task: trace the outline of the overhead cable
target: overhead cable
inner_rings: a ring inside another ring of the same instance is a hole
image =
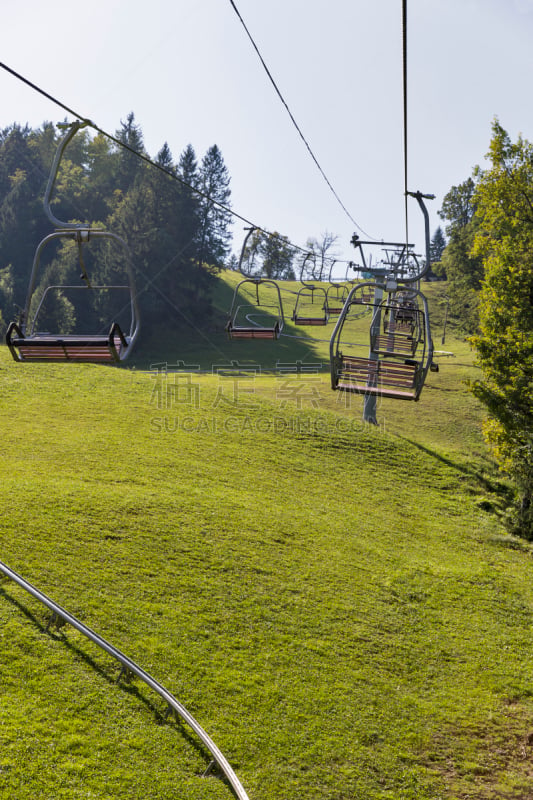
[[[41,95],[49,100],[75,118],[83,120],[98,133],[104,136],[117,145],[127,150],[148,164],[167,175],[217,207],[267,236],[280,239],[285,237],[278,233],[273,233],[254,223],[233,210],[228,206],[216,200],[198,188],[183,180],[173,171],[154,161],[147,155],[133,148],[113,135],[101,128],[94,122],[70,107],[29,80],[1,61],[0,67]],[[292,248],[303,253],[309,253],[307,249],[294,244],[288,240]]]
[[[176,180],[202,197],[225,211],[247,223],[247,224],[253,224],[233,210],[231,208],[217,201],[196,187],[192,186],[182,179],[171,170],[156,162],[151,159],[145,154],[136,150],[123,141],[99,127],[96,123],[71,108],[2,62],[0,62],[0,66],[5,70],[37,92],[51,101],[76,118],[84,121],[97,132],[103,135],[119,146],[124,148],[140,158],[147,163]]]
[[[248,37],[260,60],[262,65],[278,96],[285,108],[292,122],[310,155],[332,193],[352,223],[368,238],[373,238],[363,230],[355,220],[343,203],[318,161],[301,129],[295,119],[286,101],[281,93],[252,36],[233,0],[229,0]]]
[[[408,211],[408,118],[407,85],[407,0],[402,0],[402,55],[403,97],[403,127],[404,183],[405,221],[405,238],[406,244],[409,240]]]

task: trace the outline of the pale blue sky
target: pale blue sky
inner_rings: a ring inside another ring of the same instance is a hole
[[[190,141],[200,158],[211,144],[218,143],[230,172],[233,209],[259,226],[284,233],[298,246],[327,230],[339,235],[339,256],[349,260],[353,251],[349,243],[354,227],[327,187],[269,82],[228,0],[96,0],[81,4],[65,0],[9,2],[4,10],[0,34],[1,60],[112,134],[132,109],[143,130],[147,149],[153,157],[166,140],[176,159]],[[404,239],[402,97],[401,0],[235,0],[278,85],[327,176],[355,221],[373,238]],[[430,207],[432,232],[440,223],[437,213],[447,189],[469,177],[474,164],[483,164],[495,115],[511,135],[533,139],[533,108],[529,98],[533,72],[533,0],[408,0],[409,187],[438,195]],[[0,70],[0,126],[26,121],[33,126],[62,119],[64,112]],[[410,212],[410,238],[422,247],[421,218],[414,200]],[[241,239],[242,223],[235,221],[235,239]]]

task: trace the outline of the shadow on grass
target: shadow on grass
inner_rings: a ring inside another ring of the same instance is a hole
[[[170,724],[171,719],[186,742],[192,746],[206,761],[211,762],[211,754],[191,733],[185,726],[184,722],[175,711],[173,714],[161,713],[157,706],[134,685],[130,682],[121,681],[122,672],[117,676],[97,663],[97,661],[78,645],[68,639],[63,631],[52,628],[53,622],[48,621],[44,625],[33,612],[21,602],[6,591],[5,586],[0,586],[0,595],[21,612],[40,632],[65,645],[67,649],[77,657],[100,677],[104,679],[108,684],[118,688],[141,702],[154,715],[157,725]],[[224,775],[217,770],[216,775],[225,783],[230,786]],[[215,774],[214,770],[209,769],[210,763],[204,774]],[[61,627],[68,627],[66,621]]]
[[[147,370],[151,364],[158,361],[167,362],[169,366],[181,360],[200,365],[200,369],[211,371],[214,365],[235,360],[246,364],[255,363],[265,372],[275,371],[277,362],[315,361],[320,360],[315,341],[316,330],[303,332],[290,322],[290,314],[283,299],[285,323],[281,337],[276,340],[229,340],[225,328],[234,297],[235,287],[219,277],[213,292],[213,313],[200,321],[193,318],[190,311],[184,311],[178,327],[168,326],[164,332],[154,330],[150,333],[146,331],[131,359],[124,365]],[[251,300],[239,289],[235,304],[243,306],[250,304]],[[277,316],[267,311],[266,316],[271,318],[273,324]],[[328,327],[328,341],[332,329]]]
[[[497,495],[501,501],[505,501],[506,504],[510,502],[512,497],[512,489],[501,481],[497,481],[489,479],[479,470],[466,464],[455,461],[420,443],[395,433],[396,438],[400,439],[415,447],[422,452],[437,460],[452,469],[470,478],[478,484],[483,490]]]

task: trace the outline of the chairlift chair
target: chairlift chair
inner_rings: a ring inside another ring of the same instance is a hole
[[[299,290],[292,316],[292,321],[297,325],[322,326],[327,325],[329,317],[328,314],[326,290],[322,287],[306,285]]]
[[[66,129],[66,133],[60,141],[53,162],[44,197],[44,210],[56,229],[39,243],[35,252],[25,305],[20,320],[9,325],[6,335],[6,342],[15,362],[41,362],[45,361],[68,362],[117,363],[127,358],[139,334],[139,313],[130,255],[126,242],[116,234],[84,224],[62,222],[55,217],[50,208],[50,199],[63,153],[68,143],[79,129],[89,125],[89,121],[77,121],[71,124],[58,126]],[[86,333],[43,332],[39,330],[39,320],[46,301],[50,299],[55,291],[60,294],[79,291],[86,292],[93,300],[97,291],[125,295],[125,300],[120,302],[120,310],[116,317],[123,315],[125,308],[128,319],[127,328],[116,319],[111,319],[105,328]],[[44,289],[40,302],[36,304],[37,281],[42,253],[52,241],[70,238],[76,242],[81,270],[81,283],[74,285],[48,285]],[[127,280],[125,284],[115,285],[93,285],[85,267],[84,250],[90,242],[104,240],[118,244],[122,254],[122,261]]]
[[[416,294],[422,306],[418,311],[420,332],[413,336],[396,333],[381,334],[381,319],[391,304],[387,291],[383,300],[367,303],[362,300],[370,285],[383,290],[385,285],[362,283],[352,289],[336,324],[330,343],[331,379],[333,389],[365,395],[376,395],[395,399],[418,400],[428,371],[432,365],[433,348],[429,323],[427,299],[417,289]],[[372,319],[369,332],[367,317],[362,310],[362,305],[372,312]]]
[[[374,294],[374,283],[367,283],[362,285],[360,283],[359,286],[363,286],[361,293],[356,295],[354,302],[362,304],[369,306],[369,305],[373,304]]]
[[[245,250],[248,239],[256,229],[252,227],[248,231],[242,245],[239,263],[239,270],[244,277],[235,288],[228,320],[225,329],[230,339],[254,339],[273,340],[278,339],[284,325],[284,317],[282,301],[279,287],[275,280],[246,274],[242,267]],[[240,289],[249,283],[255,288],[255,302],[247,302]],[[259,290],[261,286],[264,289],[271,286],[274,290],[274,301]]]
[[[348,286],[347,282],[340,282],[332,280],[332,271],[336,262],[333,261],[330,268],[329,277],[329,286],[326,291],[326,310],[328,317],[332,315],[337,316],[341,312],[349,292]]]
[[[235,288],[230,314],[225,329],[230,339],[278,339],[283,328],[284,322],[283,310],[280,290],[276,282],[270,279],[254,278],[249,277],[239,282]],[[240,302],[240,289],[246,284],[251,284],[255,286],[256,294],[256,303],[246,303]],[[272,286],[276,291],[277,302],[273,303],[261,299],[259,286]]]
[[[380,303],[374,314],[378,313],[383,321],[383,331],[379,330],[379,325],[371,325],[370,347],[372,351],[384,355],[399,355],[414,356],[423,340],[425,330],[424,325],[424,311],[411,301],[408,312],[404,318],[400,313],[402,307],[389,300],[385,300]]]
[[[343,284],[331,284],[326,291],[326,308],[328,316],[340,314],[344,305],[344,303],[349,293],[347,286]]]
[[[303,276],[306,261],[312,254],[308,253],[302,263],[300,278],[301,287],[298,292],[292,316],[292,321],[297,325],[322,326],[327,325],[328,321],[327,294],[326,289],[322,286],[318,286],[304,281]]]
[[[399,292],[396,296],[390,303],[387,308],[383,318],[383,328],[385,333],[398,333],[410,335],[414,335],[419,321],[419,311],[416,297],[412,297],[412,292]]]
[[[438,371],[438,366],[433,363],[433,350],[427,301],[418,288],[418,283],[430,267],[429,215],[424,200],[435,197],[418,192],[406,192],[416,199],[424,216],[426,259],[422,267],[418,267],[418,259],[413,254],[413,245],[390,242],[362,241],[356,233],[350,241],[359,252],[362,262],[361,274],[368,276],[368,282],[360,283],[351,290],[330,339],[331,389],[360,394],[365,397],[363,417],[369,423],[376,424],[376,396],[407,400],[418,400],[429,370]],[[363,245],[378,246],[385,250],[387,256],[375,265],[366,260]],[[369,331],[361,312],[361,305],[373,312]],[[366,294],[371,286],[374,292],[373,302],[368,304]],[[416,299],[418,306],[403,301]],[[385,329],[381,333],[382,320]]]

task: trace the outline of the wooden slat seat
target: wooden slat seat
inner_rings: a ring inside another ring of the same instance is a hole
[[[328,321],[326,317],[307,317],[298,315],[293,317],[294,323],[298,325],[316,325],[314,326],[326,325]]]
[[[6,335],[6,342],[15,360],[25,362],[63,361],[101,363],[114,363],[121,360],[121,355],[128,344],[118,325],[114,323],[108,335],[64,335],[38,334],[27,336],[23,335],[18,325],[12,322]]]
[[[372,304],[374,300],[374,296],[373,293],[364,293],[359,296],[354,296],[351,302],[355,304]]]
[[[78,361],[101,362],[114,362],[118,360],[113,354],[109,347],[107,341],[104,345],[96,344],[89,346],[82,346],[77,344],[62,342],[55,342],[44,346],[36,346],[35,343],[22,343],[18,344],[18,351],[23,361]],[[120,343],[118,342],[118,350],[120,354]]]
[[[410,336],[398,334],[378,334],[372,338],[372,349],[374,352],[386,355],[403,355],[407,356],[414,355],[417,347],[417,342]]]
[[[398,308],[395,313],[397,321],[401,321],[413,323],[415,319],[416,311],[412,309],[406,309]]]
[[[375,360],[364,358],[346,356],[341,358],[340,367],[337,374],[337,389],[362,394],[372,394],[399,399],[415,400],[416,383],[418,363],[393,362]]]
[[[384,324],[384,329],[386,333],[397,333],[410,335],[414,332],[415,326],[414,322],[401,322],[399,321],[391,322],[385,319]]]
[[[274,327],[264,327],[252,326],[248,327],[242,326],[234,326],[230,323],[226,326],[226,330],[230,339],[277,339],[279,336],[280,330],[278,322]]]

